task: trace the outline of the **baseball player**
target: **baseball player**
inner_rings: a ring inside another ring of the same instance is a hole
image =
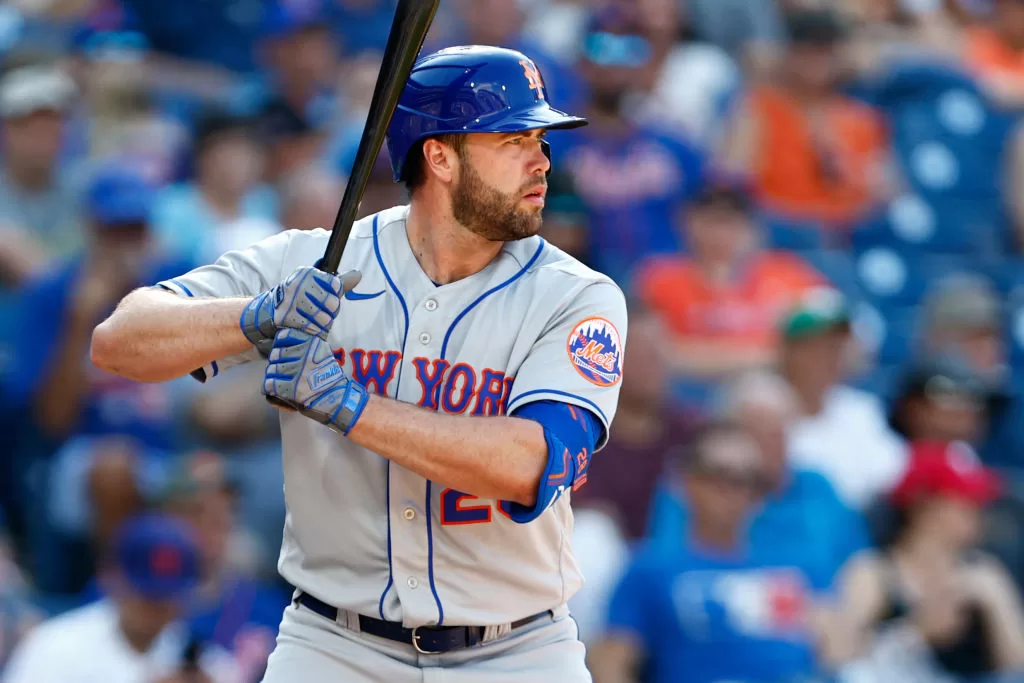
[[[92,359],[103,368],[143,381],[162,381],[189,373],[207,382],[232,365],[255,359],[266,364],[263,392],[281,411],[287,517],[278,570],[296,589],[264,680],[268,683],[355,683],[589,681],[579,634],[565,604],[583,583],[571,546],[570,490],[585,484],[590,458],[605,443],[617,403],[626,330],[625,298],[614,282],[582,265],[538,237],[550,163],[544,133],[587,124],[550,106],[541,75],[529,57],[508,49],[475,46],[444,49],[417,61],[386,137],[395,178],[410,188],[410,203],[356,222],[336,276],[314,269],[329,239],[327,230],[287,231],[153,288],[134,291],[93,334]]]

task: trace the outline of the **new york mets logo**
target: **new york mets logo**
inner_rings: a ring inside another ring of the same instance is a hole
[[[604,318],[592,317],[582,321],[574,327],[568,338],[567,349],[570,359],[577,371],[590,382],[601,387],[611,387],[621,380],[622,349],[619,333],[613,324]]]
[[[523,67],[525,75],[528,81],[530,89],[535,90],[537,98],[540,100],[545,100],[544,89],[544,85],[542,77],[538,69],[534,63],[528,60],[520,60],[519,63]]]

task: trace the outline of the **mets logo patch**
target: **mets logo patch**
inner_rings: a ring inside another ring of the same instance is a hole
[[[582,321],[575,326],[568,338],[567,349],[571,361],[576,370],[589,382],[602,387],[610,387],[618,383],[621,378],[622,347],[619,333],[613,324],[604,318],[592,317]]]

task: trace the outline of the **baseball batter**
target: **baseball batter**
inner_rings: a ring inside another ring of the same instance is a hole
[[[354,224],[337,277],[314,269],[328,242],[327,231],[287,231],[153,288],[134,291],[94,333],[92,355],[96,365],[141,381],[163,381],[189,373],[207,382],[232,365],[254,360],[266,364],[263,392],[281,411],[287,517],[278,570],[296,588],[264,680],[268,683],[355,683],[589,681],[582,644],[565,604],[583,583],[571,549],[570,490],[585,484],[590,458],[604,443],[616,408],[626,330],[625,300],[617,286],[538,237],[550,163],[544,133],[587,123],[550,107],[541,75],[532,60],[513,50],[476,46],[444,49],[417,61],[386,137],[396,180],[410,187],[410,204],[383,211]]]

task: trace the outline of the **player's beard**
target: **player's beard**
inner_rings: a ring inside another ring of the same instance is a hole
[[[507,195],[489,186],[468,162],[463,158],[460,176],[452,191],[452,207],[454,218],[463,226],[488,240],[504,242],[523,239],[538,234],[542,223],[541,211],[522,211],[518,206],[525,194],[538,184],[536,179],[512,195]]]

